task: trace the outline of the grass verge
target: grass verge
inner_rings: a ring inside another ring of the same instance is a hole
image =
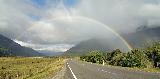
[[[65,60],[66,59],[58,57],[48,58],[43,58],[27,57],[0,57],[0,79],[48,79],[53,77],[56,73],[57,72],[63,67]]]

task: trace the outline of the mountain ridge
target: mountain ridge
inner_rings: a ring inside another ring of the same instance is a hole
[[[137,28],[137,31],[132,33],[127,34],[123,34],[122,37],[134,48],[139,48],[146,47],[144,46],[150,42],[152,42],[159,41],[160,39],[160,27],[148,28],[150,27],[145,26],[143,27]],[[109,45],[111,45],[110,42],[106,43],[103,43],[103,41],[97,41],[90,39],[91,40],[84,41],[78,44],[71,48],[67,51],[64,53],[67,55],[82,55],[87,53],[87,51],[91,51],[90,49],[94,50],[109,51],[114,50],[112,46]],[[96,46],[100,48],[93,47]],[[115,49],[117,49],[116,47]],[[103,45],[100,45],[101,44]]]
[[[22,46],[21,45],[6,37],[0,34],[0,48],[1,48],[0,52],[0,56],[43,56],[43,55],[36,51],[31,48]]]

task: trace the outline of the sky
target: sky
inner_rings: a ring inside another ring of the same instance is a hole
[[[137,28],[143,26],[154,27],[160,25],[160,0],[99,0],[44,0],[0,0],[0,34],[8,37],[12,39],[18,43],[24,46],[30,47],[36,50],[47,50],[59,52],[63,52],[67,50],[80,42],[91,38],[100,37],[115,38],[116,36],[114,33],[107,29],[104,29],[104,25],[110,28],[118,34],[135,32]]]

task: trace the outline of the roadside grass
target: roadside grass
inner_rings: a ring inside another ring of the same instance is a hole
[[[53,77],[56,73],[57,72],[63,67],[65,60],[65,59],[60,57],[46,58],[42,58],[26,57],[0,57],[0,79],[48,79]]]

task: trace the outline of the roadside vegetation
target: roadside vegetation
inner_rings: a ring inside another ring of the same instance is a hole
[[[132,68],[137,70],[141,70],[155,72],[160,72],[160,42],[157,42],[143,49],[134,49],[127,53],[123,52],[118,49],[111,51],[113,52],[108,52],[96,51],[98,50],[94,51],[91,51],[85,55],[81,56],[80,55],[80,60],[94,63],[102,64],[106,63],[104,64],[115,66],[127,67]]]
[[[65,61],[65,58],[61,57],[48,57],[44,58],[38,57],[0,57],[0,79],[49,79],[53,77],[56,73],[57,72],[62,68]]]

